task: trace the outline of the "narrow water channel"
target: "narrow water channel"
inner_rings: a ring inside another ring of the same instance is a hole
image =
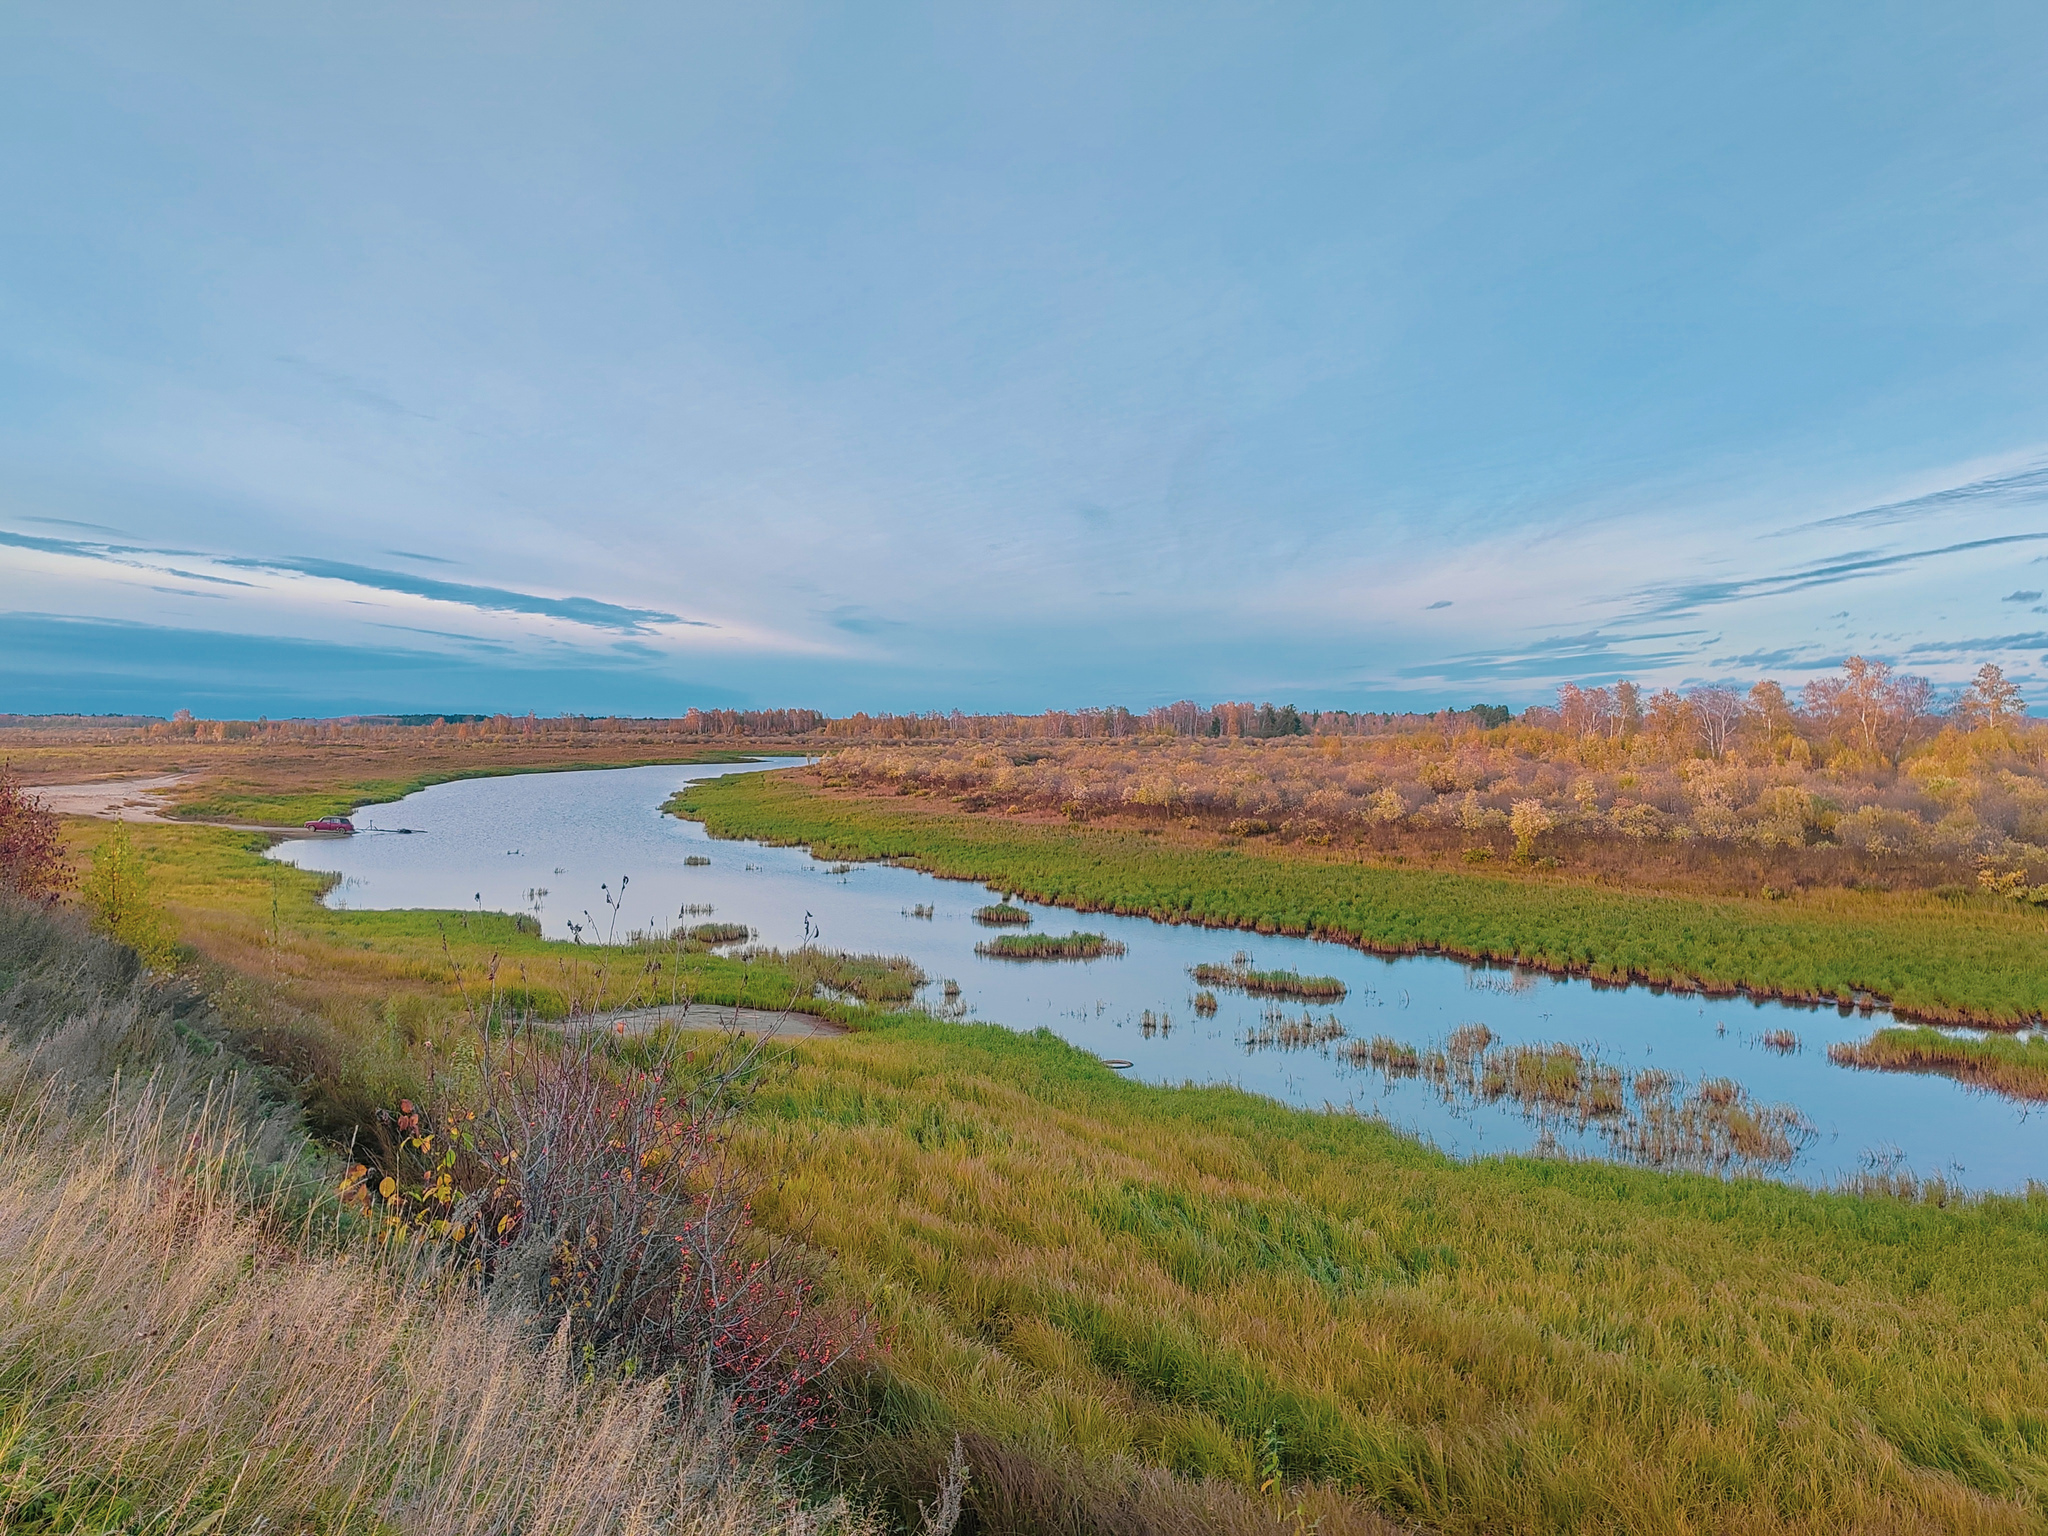
[[[701,826],[661,814],[660,805],[687,781],[750,769],[697,765],[516,775],[454,782],[357,813],[355,838],[283,842],[272,856],[339,878],[326,900],[332,908],[489,910],[533,914],[551,938],[599,938],[710,920],[747,924],[762,944],[793,949],[807,940],[842,950],[908,955],[932,978],[919,1002],[938,1014],[1050,1031],[1155,1083],[1226,1082],[1306,1107],[1333,1106],[1376,1117],[1460,1156],[1543,1149],[1661,1164],[1757,1172],[1824,1185],[1872,1168],[1942,1176],[1974,1189],[2016,1189],[2048,1172],[2048,1116],[1939,1077],[1857,1071],[1829,1063],[1828,1044],[1864,1038],[1889,1017],[1614,987],[1427,956],[1380,958],[1346,946],[1024,905],[1036,933],[1100,932],[1123,944],[1123,955],[1083,962],[1015,962],[975,954],[990,935],[970,914],[995,899],[985,888],[883,864],[835,865],[794,849],[709,839]],[[1217,986],[1214,1015],[1196,1012],[1192,966],[1229,963],[1241,953],[1252,967],[1339,978],[1347,995],[1329,1004],[1257,997]],[[1558,1093],[1559,1044],[1577,1051],[1577,1092]]]

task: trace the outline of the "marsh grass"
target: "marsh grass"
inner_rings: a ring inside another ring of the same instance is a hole
[[[687,931],[688,938],[706,946],[721,946],[744,942],[752,937],[752,931],[746,924],[713,922],[706,922],[690,927]]]
[[[1740,1533],[2039,1529],[2048,1496],[2038,1425],[2048,1420],[2048,1348],[2038,1324],[2048,1205],[2042,1198],[1960,1200],[1901,1183],[1892,1195],[1849,1195],[1616,1165],[1510,1157],[1458,1164],[1358,1116],[1304,1113],[1226,1088],[1163,1090],[1127,1081],[1055,1038],[914,1019],[886,1019],[857,1034],[808,1044],[748,1136],[786,1179],[761,1220],[800,1219],[891,1338],[873,1438],[855,1462],[914,1519],[956,1434],[965,1431],[975,1468],[967,1506],[984,1519],[1021,1482],[1029,1510],[1120,1507],[1092,1490],[1137,1487],[1133,1465],[1177,1472],[1173,1486],[1256,1488],[1276,1466],[1285,1509],[1374,1508],[1403,1527],[1461,1533],[1666,1530]],[[981,1530],[1197,1530],[1194,1522],[1112,1525],[1073,1512]]]
[[[736,958],[750,967],[760,966],[772,975],[788,977],[800,1001],[822,996],[849,998],[869,1006],[903,1005],[909,1002],[929,978],[914,963],[902,957],[877,954],[855,954],[807,947],[792,951],[762,947],[741,951]]]
[[[978,907],[972,914],[974,921],[985,926],[1028,925],[1032,920],[1029,911],[1004,902]]]
[[[1837,1065],[1873,1070],[1933,1073],[2012,1098],[2029,1101],[2048,1101],[2048,1038],[2037,1036],[2023,1039],[2004,1036],[1963,1037],[1925,1028],[1882,1029],[1865,1043],[1843,1042],[1829,1046],[1829,1059]]]
[[[1247,1030],[1240,1042],[1247,1054],[1262,1050],[1297,1051],[1307,1049],[1323,1049],[1346,1036],[1345,1026],[1333,1015],[1318,1020],[1306,1011],[1294,1018],[1277,1009],[1269,1009],[1257,1026]]]
[[[1433,1047],[1421,1049],[1385,1036],[1350,1043],[1344,1053],[1354,1066],[1374,1070],[1391,1079],[1422,1078],[1450,1104],[1511,1103],[1535,1125],[1595,1129],[1618,1156],[1647,1167],[1706,1170],[1775,1168],[1789,1164],[1817,1133],[1790,1106],[1758,1104],[1732,1080],[1712,1077],[1688,1088],[1680,1078],[1653,1068],[1628,1074],[1589,1051],[1565,1043],[1498,1045],[1487,1026],[1467,1023]]]
[[[1127,950],[1124,944],[1096,933],[1075,932],[1064,935],[1036,934],[1004,934],[975,946],[975,952],[985,957],[1013,960],[1087,960],[1123,955]]]
[[[1034,902],[1183,923],[1341,940],[1384,953],[1436,952],[1609,982],[1635,981],[1720,995],[1738,991],[1849,1006],[1887,1002],[1905,1016],[1940,1022],[2010,1026],[2040,1019],[2048,1005],[2048,969],[2038,963],[2048,916],[2026,903],[1867,889],[1804,892],[1778,900],[1629,891],[1541,873],[1475,873],[1400,866],[1364,853],[1295,845],[1223,847],[1192,838],[1178,842],[1117,828],[1048,824],[966,814],[899,799],[848,799],[792,775],[760,774],[692,785],[668,808],[701,819],[713,834],[900,860],[937,873],[995,884]]]
[[[1313,1001],[1338,1001],[1348,995],[1344,982],[1332,977],[1304,976],[1293,970],[1256,970],[1236,961],[1228,965],[1198,964],[1189,971],[1198,986],[1206,988],[1221,987],[1254,995]]]

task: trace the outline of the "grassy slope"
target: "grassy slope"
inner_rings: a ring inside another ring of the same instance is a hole
[[[534,1346],[548,1334],[381,1241],[330,1196],[340,1165],[252,1094],[246,1066],[208,1039],[240,1031],[180,993],[130,985],[134,973],[113,948],[0,896],[0,1533],[374,1532],[386,1536],[521,1531],[719,1536],[880,1536],[868,1522],[809,1515],[700,1425],[675,1422],[664,1386],[575,1371]]]
[[[2048,1509],[2048,1197],[1947,1206],[1519,1158],[1457,1165],[1367,1120],[1303,1113],[1225,1088],[1161,1090],[1130,1083],[1049,1036],[903,1019],[836,1041],[807,1043],[756,1144],[786,1176],[764,1218],[803,1231],[883,1313],[893,1335],[884,1419],[899,1436],[938,1438],[965,1424],[1022,1444],[1149,1459],[1250,1482],[1270,1432],[1290,1474],[1363,1489],[1382,1508],[1450,1530],[2034,1528]]]
[[[720,835],[809,845],[823,857],[896,858],[939,873],[984,880],[1064,905],[1287,933],[1318,933],[1395,951],[1424,949],[1660,982],[1753,990],[1812,1000],[1846,999],[1868,991],[1915,1018],[2004,1024],[2039,1019],[2048,1004],[2048,914],[1975,896],[1952,902],[1916,893],[1818,892],[1781,902],[1625,892],[1538,875],[1467,874],[1369,865],[1317,850],[1195,846],[1131,831],[1052,825],[918,808],[901,800],[831,796],[795,775],[747,775],[693,785],[670,803]]]

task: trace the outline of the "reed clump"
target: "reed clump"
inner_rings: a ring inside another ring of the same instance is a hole
[[[1191,968],[1190,974],[1199,986],[1207,988],[1221,987],[1254,995],[1313,1001],[1338,1001],[1347,995],[1347,986],[1336,977],[1304,976],[1293,970],[1257,970],[1236,961],[1227,965],[1199,964]]]
[[[903,957],[878,954],[856,954],[808,947],[792,951],[756,946],[734,957],[750,966],[761,966],[773,973],[786,974],[798,997],[835,996],[855,999],[868,1006],[901,1006],[909,1003],[929,978],[915,963]]]
[[[1092,960],[1097,958],[1122,956],[1126,951],[1126,945],[1096,933],[1074,932],[1064,935],[1034,934],[1005,934],[976,945],[976,953],[985,957],[1014,960]]]
[[[688,939],[707,946],[722,946],[744,942],[752,937],[752,930],[745,924],[721,922],[704,922],[688,928],[685,935]]]
[[[1816,1133],[1790,1106],[1758,1104],[1733,1080],[1709,1077],[1688,1089],[1681,1079],[1656,1068],[1627,1073],[1589,1051],[1567,1044],[1499,1044],[1485,1024],[1462,1024],[1428,1050],[1384,1036],[1350,1044],[1344,1054],[1354,1066],[1375,1070],[1392,1080],[1422,1078],[1450,1104],[1510,1103],[1534,1124],[1594,1130],[1618,1157],[1649,1167],[1709,1170],[1774,1168],[1790,1164]]]
[[[1862,1069],[1934,1073],[2011,1098],[2033,1102],[2048,1101],[2048,1038],[1990,1035],[1971,1038],[1926,1028],[1897,1028],[1878,1031],[1870,1040],[1858,1043],[1842,1042],[1829,1046],[1829,1059],[1837,1065]]]
[[[1032,921],[1031,914],[1026,910],[1006,902],[981,906],[972,913],[974,921],[985,926],[1018,926],[1027,925]]]
[[[1295,1018],[1277,1010],[1268,1010],[1259,1025],[1247,1031],[1240,1042],[1247,1053],[1271,1049],[1290,1051],[1325,1048],[1347,1036],[1345,1026],[1332,1014],[1318,1020],[1306,1011]]]

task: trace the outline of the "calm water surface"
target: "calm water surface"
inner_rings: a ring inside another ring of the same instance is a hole
[[[1157,1083],[1226,1082],[1308,1107],[1337,1106],[1376,1116],[1460,1155],[1552,1146],[1596,1156],[1609,1150],[1596,1129],[1533,1121],[1508,1101],[1485,1103],[1351,1064],[1341,1049],[1247,1049],[1274,1004],[1220,990],[1214,1018],[1194,1014],[1189,967],[1247,951],[1256,966],[1340,977],[1350,990],[1343,1003],[1309,1010],[1318,1022],[1334,1015],[1352,1039],[1385,1036],[1427,1050],[1460,1025],[1483,1022],[1500,1043],[1579,1046],[1630,1075],[1653,1068],[1688,1083],[1731,1078],[1761,1104],[1793,1106],[1809,1128],[1797,1158],[1771,1172],[1819,1185],[1874,1167],[1942,1175],[1979,1189],[2011,1189],[2048,1174],[2048,1116],[1937,1077],[1859,1072],[1829,1064],[1829,1043],[1863,1038],[1890,1018],[1618,988],[1425,956],[1383,959],[1341,945],[1027,906],[1036,932],[1100,931],[1127,945],[1125,956],[1082,963],[1018,963],[979,958],[973,947],[990,935],[969,914],[994,898],[981,886],[874,863],[840,869],[798,850],[708,839],[702,827],[660,813],[659,806],[686,782],[737,771],[725,764],[519,775],[448,783],[356,814],[363,833],[351,839],[285,842],[273,856],[341,878],[326,900],[337,909],[486,909],[535,914],[550,937],[603,936],[614,920],[600,887],[625,894],[615,931],[655,930],[708,919],[749,924],[762,944],[795,948],[809,932],[827,948],[909,955],[932,979],[922,1000],[934,1010],[1023,1029],[1043,1026],[1088,1051],[1133,1062],[1132,1074]],[[1798,1038],[1790,1053],[1767,1047],[1760,1037],[1784,1029]],[[941,985],[950,978],[961,992],[948,1004]]]

